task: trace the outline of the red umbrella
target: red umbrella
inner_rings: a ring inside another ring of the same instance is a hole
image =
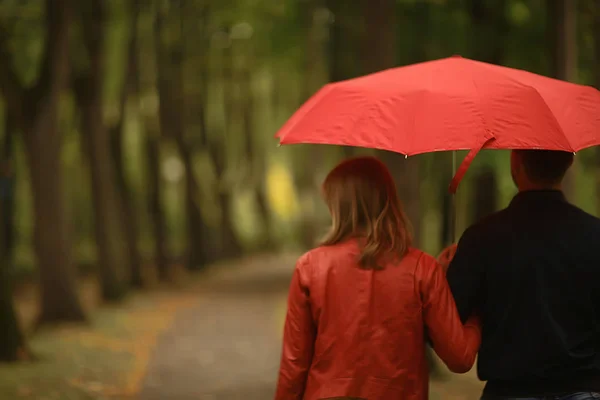
[[[391,69],[366,76],[326,85],[302,106],[281,129],[277,135],[281,144],[309,143],[353,146],[387,150],[409,155],[438,151],[471,150],[456,172],[449,189],[453,194],[476,153],[483,148],[496,149],[536,149],[559,150],[576,152],[584,148],[600,144],[600,92],[594,88],[552,79],[524,71],[484,63],[456,56],[454,57]]]

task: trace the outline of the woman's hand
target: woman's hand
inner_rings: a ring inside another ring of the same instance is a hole
[[[446,248],[438,255],[437,260],[442,266],[444,269],[446,272],[456,252],[457,246],[456,244],[452,244]]]

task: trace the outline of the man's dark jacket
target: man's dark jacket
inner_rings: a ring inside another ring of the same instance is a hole
[[[515,196],[509,207],[484,219],[466,231],[459,242],[456,254],[449,267],[447,277],[463,322],[474,312],[482,316],[483,336],[477,365],[479,378],[488,382],[483,393],[502,396],[523,397],[558,394],[580,391],[600,391],[600,219],[594,217],[567,202],[561,191],[524,191]]]

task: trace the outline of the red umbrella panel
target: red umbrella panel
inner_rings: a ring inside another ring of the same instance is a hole
[[[456,56],[444,59],[391,69],[357,78],[326,85],[304,104],[276,134],[282,144],[309,143],[354,146],[393,151],[410,156],[423,153],[441,151],[470,150],[452,180],[449,191],[454,192],[473,159],[482,148],[495,149],[544,149],[576,152],[584,148],[600,144],[600,92],[593,88],[544,77],[525,71],[498,66]]]

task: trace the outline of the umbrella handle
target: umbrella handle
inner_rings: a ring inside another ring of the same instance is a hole
[[[452,171],[453,177],[450,184],[449,189],[451,196],[451,205],[449,226],[451,231],[451,244],[456,243],[457,217],[457,210],[456,191],[458,186],[478,152],[490,142],[495,140],[495,136],[490,132],[486,132],[478,144],[470,150],[466,157],[462,161],[460,166],[457,170],[457,152],[452,150]]]
[[[488,132],[479,142],[476,146],[471,149],[467,155],[463,160],[457,170],[453,171],[453,177],[449,187],[449,192],[453,194],[456,192],[457,188],[468,169],[473,160],[480,150],[487,145],[491,141],[495,140],[495,136]]]

